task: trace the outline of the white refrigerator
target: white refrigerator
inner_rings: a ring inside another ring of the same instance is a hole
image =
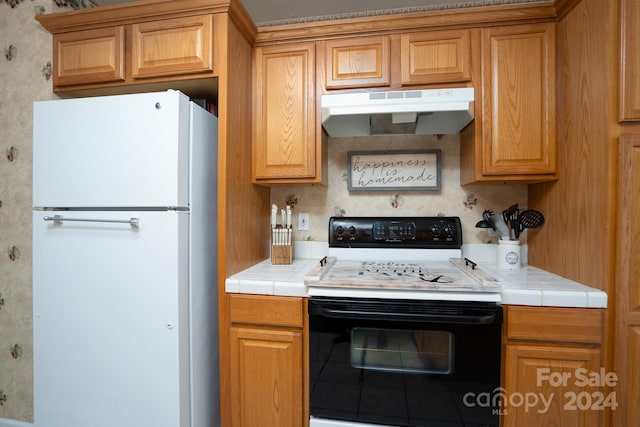
[[[217,291],[217,119],[176,90],[163,92],[35,102],[33,106],[33,311],[34,360],[34,419],[36,427],[205,427],[219,426],[219,403]]]

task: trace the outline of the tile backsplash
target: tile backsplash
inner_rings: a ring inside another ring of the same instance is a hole
[[[461,186],[459,182],[459,135],[427,136],[393,136],[328,138],[328,185],[271,187],[271,202],[281,207],[289,203],[293,208],[294,240],[326,241],[329,216],[460,216],[463,227],[463,242],[468,243],[495,243],[497,238],[490,235],[486,229],[475,228],[475,224],[480,220],[485,209],[491,209],[498,213],[515,203],[522,209],[527,207],[527,185],[483,184]],[[396,150],[441,150],[441,189],[436,191],[430,190],[411,190],[349,191],[347,184],[347,156],[350,151],[392,151]],[[297,230],[297,216],[299,212],[309,213],[309,231]]]

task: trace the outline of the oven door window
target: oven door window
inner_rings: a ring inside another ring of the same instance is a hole
[[[444,331],[430,331],[402,330],[375,328],[364,328],[356,327],[351,330],[351,366],[360,369],[387,371],[401,373],[449,374],[453,371],[454,349],[454,339],[452,333]]]

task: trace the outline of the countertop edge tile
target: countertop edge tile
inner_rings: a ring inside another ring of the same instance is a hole
[[[239,284],[239,293],[256,294],[270,295],[274,295],[274,285],[273,281],[247,280],[240,279]]]
[[[552,290],[548,291],[543,289],[542,294],[542,306],[567,307],[581,307],[588,308],[587,291],[568,291],[562,290],[558,291]]]
[[[274,282],[274,294],[281,296],[304,297],[308,297],[306,288],[303,283],[293,282]]]
[[[543,306],[543,297],[542,292],[538,290],[516,289],[503,288],[501,295],[501,303],[504,305],[518,305]]]
[[[590,308],[606,308],[608,304],[608,296],[605,292],[601,291],[597,291],[593,292],[587,292],[588,306]]]

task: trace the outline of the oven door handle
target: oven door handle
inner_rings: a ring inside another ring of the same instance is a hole
[[[327,317],[336,318],[401,321],[423,321],[437,323],[470,324],[492,324],[498,322],[499,320],[495,313],[485,313],[456,315],[432,313],[417,313],[395,312],[370,311],[350,310],[329,308],[316,305],[313,313]]]

